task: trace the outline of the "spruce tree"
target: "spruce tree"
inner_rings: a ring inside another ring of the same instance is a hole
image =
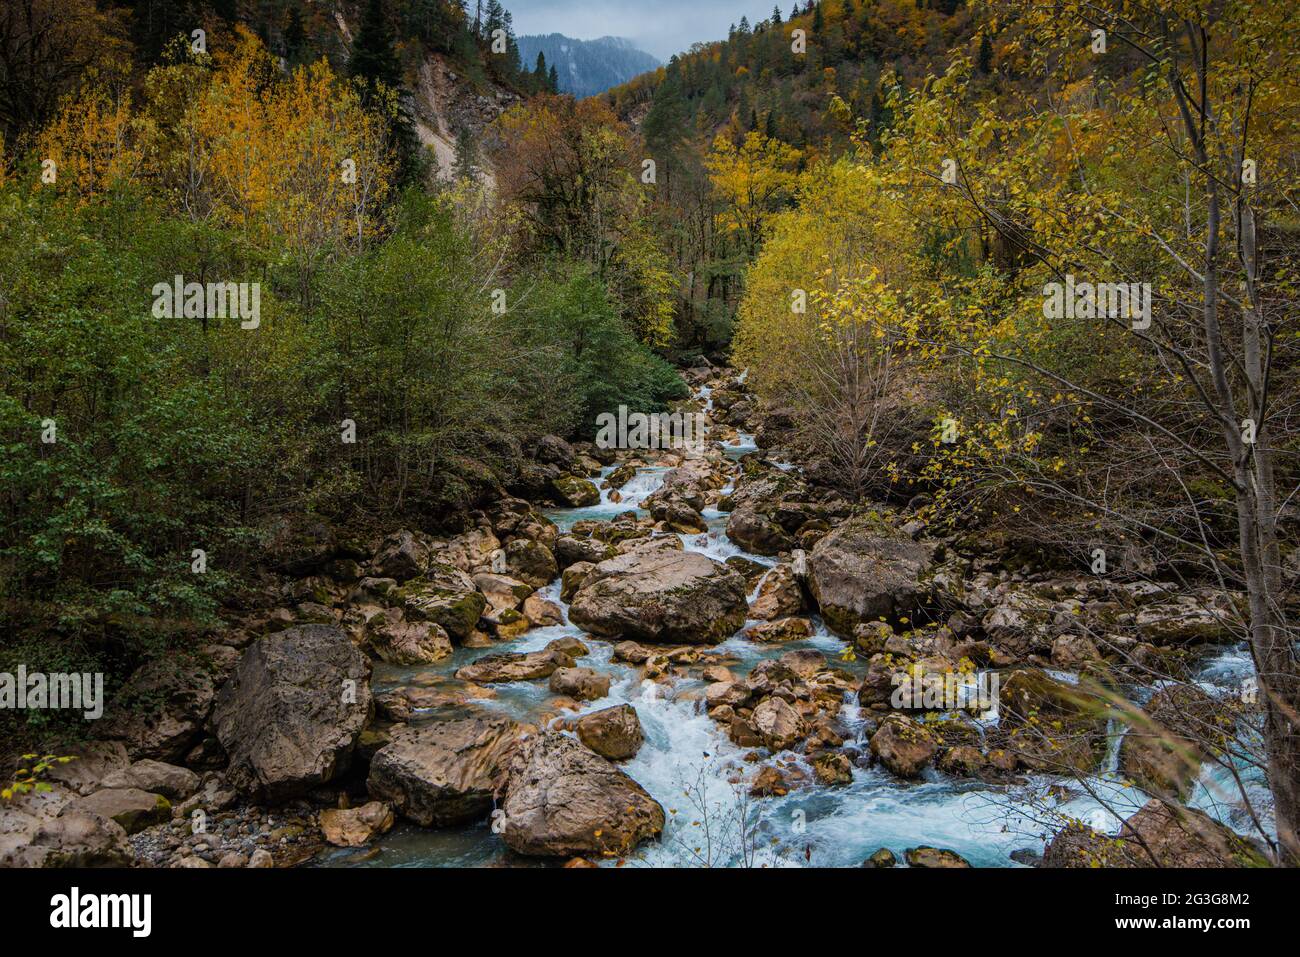
[[[981,74],[987,75],[991,72],[992,54],[992,50],[991,43],[987,33],[981,35],[977,61],[978,69]]]
[[[403,79],[401,66],[394,48],[394,40],[385,15],[382,0],[369,0],[354,42],[349,61],[349,74],[361,83],[365,100],[372,105],[380,86],[391,91],[398,97],[395,113],[389,119],[389,128],[398,158],[400,179],[404,183],[411,183],[420,176],[420,144],[402,96]]]
[[[295,7],[290,9],[287,22],[283,36],[283,41],[286,59],[292,64],[296,62],[306,40],[304,28],[299,10]]]
[[[461,124],[457,130],[454,160],[452,170],[453,177],[457,180],[476,179],[478,170],[477,159],[477,145],[468,126]]]
[[[396,91],[401,87],[402,73],[394,48],[393,38],[385,14],[382,0],[368,0],[366,8],[352,48],[349,64],[350,75],[361,80],[372,87],[378,82]]]

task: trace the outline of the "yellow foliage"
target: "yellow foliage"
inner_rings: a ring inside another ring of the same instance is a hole
[[[762,242],[764,223],[794,192],[798,179],[797,169],[801,156],[800,151],[778,139],[768,137],[755,129],[748,133],[739,148],[725,136],[718,136],[706,163],[715,191],[725,204],[718,223],[724,230],[737,234],[752,255]]]
[[[133,181],[141,170],[142,156],[134,141],[130,94],[113,90],[96,75],[92,75],[79,93],[65,99],[62,109],[37,139],[37,154],[42,161],[53,160],[55,180],[52,186],[86,200]]]

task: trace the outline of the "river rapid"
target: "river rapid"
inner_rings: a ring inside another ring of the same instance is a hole
[[[1055,826],[1044,823],[1062,812],[1112,834],[1122,823],[1105,803],[1127,817],[1148,800],[1137,788],[1125,788],[1115,770],[1119,741],[1116,733],[1103,769],[1081,788],[1078,781],[1029,777],[1024,784],[998,785],[951,777],[931,767],[920,781],[902,781],[880,766],[854,767],[849,785],[819,785],[802,755],[783,751],[775,763],[806,776],[783,797],[750,798],[747,787],[757,767],[744,759],[754,749],[738,747],[703,710],[703,680],[682,677],[669,686],[641,679],[639,667],[612,660],[613,643],[593,638],[570,624],[557,580],[539,592],[565,610],[564,624],[538,628],[486,650],[457,647],[453,655],[435,664],[408,668],[377,664],[372,682],[376,693],[410,683],[420,675],[447,675],[491,651],[538,651],[560,636],[579,636],[592,652],[579,663],[610,674],[609,696],[585,704],[571,717],[625,703],[635,706],[646,737],[640,752],[619,766],[663,805],[668,820],[661,840],[640,846],[632,857],[605,866],[796,866],[857,867],[878,848],[889,848],[901,861],[904,849],[924,845],[954,850],[976,867],[1019,866],[1039,853]],[[509,851],[486,823],[432,830],[401,822],[369,848],[328,851],[318,863],[324,866],[400,866],[405,867],[540,866]],[[862,671],[862,663],[838,661],[846,645],[814,615],[815,634],[804,640],[766,645],[750,641],[740,632],[712,650],[727,654],[731,671],[742,677],[761,661],[797,649],[814,649],[847,670]],[[600,502],[585,508],[546,511],[562,532],[581,520],[608,520],[639,505],[661,485],[667,467],[645,467],[620,489],[618,502],[603,488]],[[473,701],[473,707],[533,723],[554,712],[553,697],[544,680],[493,685],[494,697]],[[1244,833],[1247,825],[1218,769],[1208,761],[1188,803]],[[1232,694],[1254,670],[1244,647],[1227,647],[1204,661],[1196,679],[1211,694]],[[681,536],[685,548],[721,561],[736,555],[770,567],[776,560],[746,553],[726,538],[726,512],[705,510],[707,533]],[[863,721],[853,696],[846,696],[840,715],[846,745],[867,751]],[[717,445],[734,461],[756,449],[753,436],[741,433]],[[701,387],[695,396],[706,413],[712,408],[708,387]],[[996,709],[976,717],[984,727],[998,721]],[[1144,700],[1152,689],[1132,689],[1134,700]],[[1057,678],[1076,680],[1070,673],[1051,672]]]

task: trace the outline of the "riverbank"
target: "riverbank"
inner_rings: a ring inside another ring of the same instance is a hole
[[[1264,789],[1230,739],[1250,735],[1249,659],[1228,625],[1231,596],[1152,583],[1034,572],[994,553],[972,553],[954,537],[933,539],[904,512],[858,507],[805,477],[787,449],[760,450],[761,415],[734,371],[700,368],[687,372],[711,442],[700,452],[605,450],[547,439],[535,450],[533,499],[505,498],[480,513],[472,530],[444,540],[400,529],[369,547],[322,528],[299,538],[283,605],[250,614],[205,650],[200,665],[136,678],[137,697],[161,700],[152,712],[109,714],[111,741],[50,775],[55,787],[31,813],[6,807],[11,833],[27,836],[28,862],[58,862],[70,853],[147,865],[473,866],[554,863],[667,866],[997,866],[1122,864],[1154,844],[1169,864],[1254,862],[1259,850],[1248,840]],[[899,675],[952,675],[997,692],[994,699],[932,708],[895,698]],[[1204,744],[1206,726],[1223,727],[1217,754]],[[1251,805],[1229,791],[1238,774]]]

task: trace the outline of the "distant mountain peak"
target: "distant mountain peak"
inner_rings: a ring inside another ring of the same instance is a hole
[[[582,98],[600,94],[643,73],[657,69],[662,63],[655,57],[637,48],[634,42],[624,37],[606,36],[590,40],[575,39],[559,33],[530,35],[517,37],[521,58],[526,67],[533,67],[539,52],[545,57],[547,66],[556,68],[560,91]]]

